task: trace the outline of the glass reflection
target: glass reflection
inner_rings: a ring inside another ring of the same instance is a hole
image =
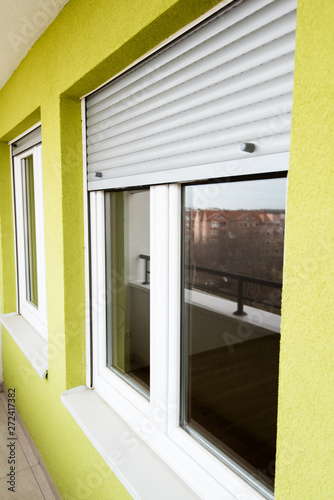
[[[182,333],[183,345],[181,425],[201,436],[218,455],[221,450],[250,473],[257,476],[269,489],[273,488],[275,463],[280,315],[286,192],[286,177],[184,186],[183,194],[183,265],[184,287]]]
[[[150,244],[150,198],[149,190],[121,191],[105,193],[106,240],[106,267],[107,301],[107,366],[124,378],[129,383],[146,395],[149,395],[150,379],[150,292],[146,269],[146,259],[141,259],[143,255],[149,258]]]
[[[25,264],[26,274],[26,296],[28,301],[37,308],[38,306],[38,290],[37,267],[36,227],[35,216],[35,201],[33,156],[31,155],[22,160],[23,199],[24,221],[25,256],[26,266]]]

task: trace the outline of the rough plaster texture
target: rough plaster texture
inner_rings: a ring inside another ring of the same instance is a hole
[[[0,248],[0,266],[1,314],[15,310],[16,304],[15,266],[14,252],[13,208],[11,201],[12,195],[10,158],[8,144],[0,143],[0,177],[1,181],[0,200],[0,225],[1,229]]]
[[[334,3],[330,1],[309,1],[298,1],[297,16],[297,38],[290,167],[287,214],[280,370],[277,463],[275,498],[279,500],[295,499],[303,500],[332,498],[334,489],[333,462],[333,437],[334,407],[333,388],[334,318],[333,314],[334,292],[334,268],[333,264],[334,242],[334,212],[333,208],[334,190],[334,144],[332,135],[334,127],[333,105],[334,101],[334,67],[333,62],[334,30]]]
[[[16,388],[18,409],[62,497],[69,500],[78,498],[125,499],[130,496],[109,469],[62,405],[60,396],[64,390],[85,383],[85,314],[82,149],[80,97],[107,80],[168,37],[218,3],[217,0],[203,0],[197,3],[190,0],[148,0],[144,2],[125,0],[102,0],[88,1],[70,0],[64,9],[36,43],[0,92],[0,230],[1,312],[12,312],[16,310],[16,294],[11,183],[8,141],[13,139],[38,121],[42,120],[44,206],[49,352],[49,366],[48,379],[41,380],[6,331],[3,328],[3,353],[4,379],[6,386]],[[98,478],[89,475],[96,472]]]
[[[84,383],[85,359],[84,261],[80,97],[108,79],[166,38],[213,6],[217,0],[146,0],[142,2],[130,0],[100,0],[83,2],[71,0],[31,50],[0,93],[0,184],[0,231],[1,308],[4,313],[15,310],[15,279],[12,208],[8,141],[41,119],[42,123],[46,262],[49,344],[49,379],[41,381],[7,333],[3,331],[4,377],[7,387],[16,387],[18,408],[63,498],[129,498],[128,494],[109,470],[60,402],[60,395],[65,389]],[[332,306],[334,302],[333,233],[333,204],[334,180],[332,131],[334,127],[333,102],[334,69],[331,52],[333,45],[334,5],[330,0],[298,2],[296,63],[285,257],[279,405],[276,500],[329,499],[334,487],[330,467],[332,460],[331,417],[330,385],[333,374],[333,323]],[[96,469],[102,482],[89,477]]]

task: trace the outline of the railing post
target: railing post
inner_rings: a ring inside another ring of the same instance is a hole
[[[146,255],[141,254],[140,253],[139,258],[144,260],[145,262],[145,279],[142,284],[148,285],[149,283],[150,285],[149,277],[150,271],[148,268],[150,260],[150,257]]]
[[[247,315],[247,314],[243,309],[243,279],[238,278],[238,309],[233,313],[234,315],[243,316]]]
[[[149,284],[148,277],[148,261],[149,263],[148,259],[145,259],[145,281],[142,283],[146,285]]]

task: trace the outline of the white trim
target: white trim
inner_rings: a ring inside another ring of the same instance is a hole
[[[235,0],[224,0],[195,20],[191,22],[173,34],[168,37],[162,42],[146,53],[140,57],[123,69],[118,73],[96,88],[81,97],[81,99],[85,99],[89,96],[105,86],[143,61],[178,38],[186,33],[193,28],[200,24],[220,10],[227,6]]]
[[[86,139],[86,118],[85,109],[86,103],[84,98],[81,102],[82,132],[82,144],[83,166],[83,192],[84,224],[84,246],[85,250],[84,254],[85,260],[85,315],[86,337],[86,386],[91,387],[92,380],[91,359],[92,361],[91,342],[91,331],[90,310],[91,306],[90,295],[90,255],[89,232],[89,194],[87,190],[87,162]]]
[[[169,223],[168,202],[169,190],[167,185],[151,186],[150,207],[150,250],[151,254],[150,267],[150,329],[151,333],[150,344],[150,360],[151,374],[150,378],[151,400],[151,417],[161,432],[167,432],[167,394],[168,380],[167,376],[168,362],[168,341],[169,315],[168,306],[169,302],[168,291],[168,274],[169,270],[168,261],[168,229]]]
[[[283,152],[267,155],[241,158],[232,160],[193,167],[180,168],[173,170],[166,170],[157,172],[145,173],[95,181],[91,192],[101,189],[115,189],[139,186],[160,184],[173,183],[190,182],[198,180],[223,178],[262,173],[285,171],[288,170],[289,160],[289,152]]]
[[[43,183],[42,154],[42,146],[39,144],[14,157],[13,162],[13,197],[15,224],[16,262],[17,284],[17,310],[46,341],[47,339],[47,321],[46,288],[45,253],[44,214]],[[26,272],[25,249],[23,219],[24,215],[22,192],[22,177],[21,160],[32,155],[33,157],[34,183],[35,207],[36,243],[37,267],[38,308],[27,301],[26,296]]]
[[[14,179],[14,165],[12,153],[12,147],[10,144],[10,156],[11,178],[12,202],[13,220],[14,240],[14,244],[15,252],[14,250],[15,268],[15,272],[16,294],[16,311],[19,311],[19,279],[18,266],[17,235],[16,211],[16,202],[15,204],[16,197]]]
[[[170,224],[169,247],[169,340],[168,391],[168,433],[179,427],[180,376],[181,343],[180,326],[181,302],[181,200],[181,186],[176,184],[170,186],[169,195],[169,218]]]
[[[93,331],[95,332],[98,324],[98,299],[97,301],[98,294],[97,277],[98,273],[97,268],[97,224],[95,223],[96,219],[96,203],[97,193],[95,192],[90,194],[90,224],[91,230],[90,239],[91,237],[90,245],[91,267],[91,319],[93,327]],[[98,351],[97,346],[97,335],[95,335],[93,339],[92,351],[91,356],[92,363],[94,367],[98,367],[98,360],[97,355]],[[95,376],[96,368],[92,375],[92,383],[95,387]]]
[[[34,125],[18,136],[16,137],[12,140],[7,143],[10,145],[11,145],[27,135],[31,132],[35,130],[37,128],[41,126],[41,120]]]
[[[14,313],[9,314],[0,315],[0,321],[4,327],[16,343],[33,367],[42,380],[46,378],[48,370],[48,343],[31,325],[22,315]]]

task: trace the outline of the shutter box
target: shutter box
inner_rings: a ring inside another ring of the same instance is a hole
[[[94,190],[133,185],[174,182],[196,178],[200,169],[200,178],[217,176],[214,172],[226,169],[226,162],[236,162],[249,157],[255,166],[257,157],[265,157],[266,170],[286,169],[290,140],[296,20],[296,0],[248,0],[231,8],[225,9],[115,79],[86,98],[88,190]],[[244,143],[251,143],[256,147],[252,153],[243,150]]]

